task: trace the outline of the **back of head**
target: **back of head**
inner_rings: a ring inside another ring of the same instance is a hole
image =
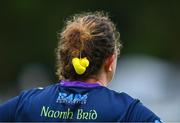
[[[119,53],[120,46],[120,42],[119,41],[120,35],[116,28],[114,24],[109,18],[108,16],[101,12],[96,12],[92,13],[86,13],[75,15],[70,20],[66,21],[65,27],[64,28],[60,34],[59,32],[59,41],[57,51],[57,74],[59,78],[59,79],[80,80],[84,80],[93,75],[95,75],[98,73],[107,57],[111,55],[117,51]],[[89,61],[89,65],[86,70],[84,74],[80,75],[76,73],[72,64],[72,59],[76,57],[86,57]]]

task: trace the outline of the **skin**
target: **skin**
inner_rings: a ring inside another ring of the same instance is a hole
[[[105,61],[97,75],[91,77],[86,80],[85,81],[85,82],[90,83],[99,83],[101,85],[106,87],[110,82],[113,78],[116,70],[117,60],[117,53],[114,53],[114,54],[108,57]]]

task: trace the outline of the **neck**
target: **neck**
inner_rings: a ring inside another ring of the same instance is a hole
[[[105,81],[107,80],[94,78],[93,77],[91,78],[89,78],[85,80],[85,82],[93,84],[96,83],[100,84],[101,86],[105,86],[105,87],[109,84]]]

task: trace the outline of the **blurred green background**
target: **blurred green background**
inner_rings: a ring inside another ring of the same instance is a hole
[[[17,95],[19,88],[18,83],[20,74],[25,65],[33,63],[44,65],[49,76],[48,80],[52,83],[59,80],[55,75],[56,68],[55,67],[55,49],[57,45],[57,33],[61,31],[63,24],[67,17],[83,11],[93,11],[102,10],[109,13],[111,18],[117,25],[117,27],[121,34],[121,39],[123,43],[124,47],[121,52],[121,56],[132,54],[144,54],[160,58],[179,66],[180,64],[180,0],[85,0],[55,0],[51,1],[37,0],[5,0],[0,2],[0,69],[0,93],[5,94],[9,92],[8,90],[15,90],[11,95]]]

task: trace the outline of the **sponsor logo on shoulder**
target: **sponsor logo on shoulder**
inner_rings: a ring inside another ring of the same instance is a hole
[[[37,89],[40,89],[41,90],[45,88],[41,87],[37,87]]]
[[[154,123],[165,123],[161,120],[155,120]]]

